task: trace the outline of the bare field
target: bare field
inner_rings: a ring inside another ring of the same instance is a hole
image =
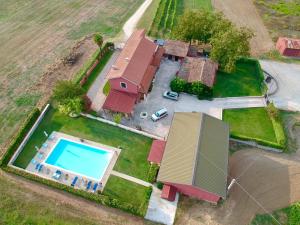
[[[27,114],[42,97],[46,98],[51,91],[53,85],[59,79],[70,79],[90,55],[95,51],[96,47],[90,38],[85,39],[78,44],[78,40],[82,39],[87,35],[97,31],[103,33],[105,37],[111,37],[120,31],[122,26],[144,0],[70,0],[66,1],[54,0],[50,1],[34,0],[22,1],[24,0],[0,0],[0,116],[0,156],[5,145],[10,136],[14,134],[15,131]],[[59,59],[69,54],[73,47],[80,52],[81,56],[76,64],[72,67],[68,68],[61,66]],[[51,69],[55,68],[55,73],[48,73],[49,68]]]
[[[298,38],[300,37],[300,4],[299,0],[267,0],[263,1],[259,0],[255,0],[254,2],[265,24],[269,30],[272,38],[275,42],[279,36],[286,36]]]
[[[268,52],[274,48],[274,43],[273,43],[268,31],[263,22],[256,8],[251,0],[212,0],[213,5],[216,10],[224,13],[226,17],[234,23],[239,26],[244,26],[250,28],[254,32],[255,36],[251,41],[251,53],[254,57],[262,54]]]
[[[258,204],[262,205],[264,209],[270,212],[276,209],[280,209],[300,200],[300,170],[299,157],[296,153],[291,155],[268,153],[253,149],[247,149],[236,152],[230,157],[230,175],[238,180],[243,189],[236,183],[230,191],[228,199],[223,203],[218,206],[214,206],[208,203],[198,201],[187,198],[181,199],[177,217],[176,224],[184,224],[189,225],[194,224],[227,225],[248,225],[256,214],[262,214],[266,213]],[[245,189],[253,198],[246,194]]]

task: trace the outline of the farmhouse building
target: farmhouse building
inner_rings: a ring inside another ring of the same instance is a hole
[[[189,44],[185,42],[172,40],[166,40],[163,46],[165,50],[165,57],[166,57],[171,60],[176,61],[180,61],[184,59],[187,55],[189,50]]]
[[[179,71],[178,74],[179,77],[185,80],[189,83],[198,82],[200,82],[204,84],[209,87],[213,87],[215,81],[218,68],[218,64],[215,62],[209,59],[204,58],[186,57],[183,61],[183,62]]]
[[[221,198],[226,200],[227,186],[228,162],[229,134],[229,128],[227,124],[220,120],[212,117],[203,113],[193,113],[175,112],[165,147],[157,180],[165,184],[164,185],[161,197],[174,202],[176,192],[214,203],[217,203]]]
[[[120,54],[108,74],[108,80],[111,89],[103,105],[103,109],[106,110],[123,113],[127,115],[132,113],[135,104],[146,97],[149,91],[152,81],[159,66],[165,50],[157,45],[145,36],[145,30],[136,30],[131,36],[126,43]]]
[[[276,46],[277,50],[281,53],[279,54],[290,57],[300,57],[300,39],[296,39],[283,37],[279,37],[278,41],[277,41]]]

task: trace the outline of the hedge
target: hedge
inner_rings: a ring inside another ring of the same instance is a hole
[[[110,42],[108,42],[101,48],[103,49],[98,48],[94,54],[91,57],[83,66],[76,74],[74,80],[75,83],[80,83],[83,78],[87,75],[87,73],[90,69],[95,64],[97,60],[100,60],[109,48],[114,46],[114,44]]]
[[[75,195],[86,199],[100,204],[106,206],[112,207],[113,208],[117,208],[135,215],[144,217],[146,213],[141,210],[142,209],[137,208],[132,205],[128,203],[124,202],[118,200],[102,194],[98,194],[87,192],[84,190],[79,189],[75,189],[71,187],[54,181],[48,180],[21,170],[6,166],[7,167],[3,167],[3,170],[7,172],[12,173],[30,180],[33,181],[41,183],[51,187],[56,188],[63,191],[68,192]],[[148,191],[147,192],[147,199],[148,201],[150,197],[152,192],[152,187],[149,187]]]
[[[160,167],[156,164],[151,164],[150,169],[149,168],[147,179],[149,183],[154,183],[156,179],[159,168]]]
[[[35,108],[28,116],[21,126],[16,135],[13,137],[11,142],[6,152],[2,158],[0,162],[0,166],[2,167],[7,165],[9,161],[25,137],[39,116],[41,112],[40,111],[38,108]]]
[[[182,92],[195,95],[199,98],[197,99],[211,99],[213,95],[213,90],[207,86],[200,82],[197,82],[189,83],[185,80],[178,77],[176,77],[171,81],[170,86],[171,90],[179,93]]]

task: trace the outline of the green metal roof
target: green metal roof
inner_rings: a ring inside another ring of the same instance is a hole
[[[220,120],[203,113],[189,113],[177,112],[174,115],[171,127],[169,133],[158,177],[159,181],[197,186],[198,187],[209,192],[214,193],[223,198],[226,199],[226,194],[228,167],[229,131],[229,128],[227,124]]]

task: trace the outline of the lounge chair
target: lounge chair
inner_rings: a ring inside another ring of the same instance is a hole
[[[87,189],[88,191],[91,187],[92,183],[92,181],[89,181],[87,185],[86,191]]]
[[[43,168],[43,164],[40,164],[39,169],[38,167],[38,172],[41,172]]]
[[[53,174],[52,178],[57,179],[55,180],[59,180],[62,174],[62,172],[58,170]]]
[[[98,185],[98,183],[95,183],[93,187],[93,192],[96,192]]]
[[[41,159],[42,159],[44,155],[42,154],[44,153],[38,153],[38,158]]]
[[[36,163],[35,170],[39,170],[38,169],[40,165],[40,163],[38,163],[37,165]]]
[[[77,175],[72,182],[71,185],[73,187],[74,187],[78,179]]]
[[[42,146],[43,148],[47,148],[48,146],[48,144],[47,143],[43,143]]]
[[[52,133],[49,137],[49,141],[50,139],[51,141],[55,139],[55,134]]]
[[[31,163],[35,165],[37,162],[34,158],[33,160],[32,158]]]

